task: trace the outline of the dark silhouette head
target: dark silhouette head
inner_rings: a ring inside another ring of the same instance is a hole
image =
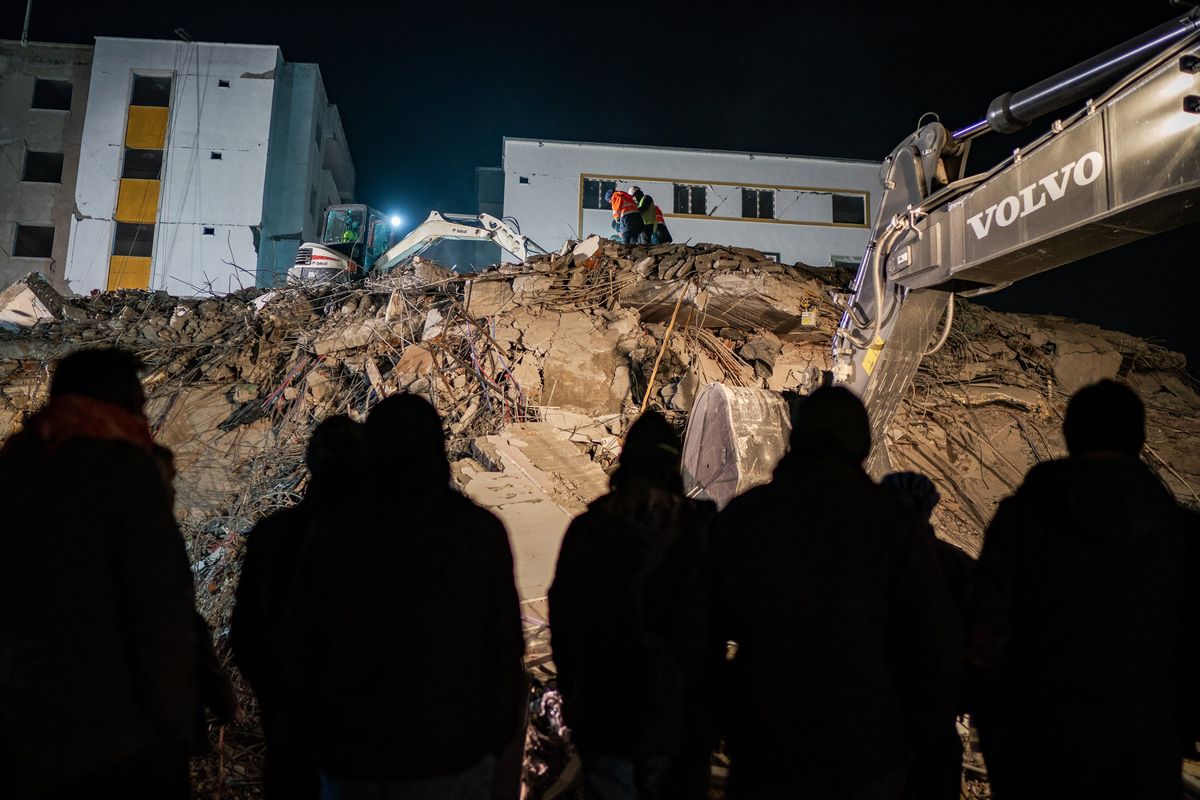
[[[851,460],[858,465],[870,454],[871,432],[867,412],[861,401],[853,393],[842,387],[822,387],[809,394],[796,408],[790,440],[789,454],[793,457],[828,457]]]
[[[451,476],[445,449],[442,422],[437,412],[429,402],[417,395],[405,393],[390,396],[377,405],[371,412],[365,424],[367,447],[373,467],[377,474],[396,486],[397,491],[447,485]]]
[[[644,195],[640,187],[635,186],[631,188],[630,193],[635,199],[639,199]]]
[[[928,520],[940,499],[940,495],[933,483],[928,477],[919,473],[906,471],[890,473],[881,480],[881,485],[895,490],[910,500],[921,513],[924,519]]]
[[[604,196],[604,201],[607,203],[611,202],[612,197],[615,192],[611,189],[605,191]]]
[[[104,402],[141,415],[145,402],[145,395],[139,377],[142,364],[139,358],[129,351],[118,348],[88,348],[75,351],[58,362],[50,383],[49,394],[51,399],[65,395],[83,396]]]
[[[656,484],[682,493],[683,487],[680,471],[681,459],[681,446],[679,438],[672,427],[660,413],[650,410],[641,415],[632,425],[626,437],[619,460],[619,465],[610,482],[615,489],[638,481]]]
[[[1116,452],[1136,457],[1145,443],[1145,409],[1140,399],[1129,387],[1111,380],[1103,380],[1078,391],[1069,402],[1063,424],[1063,430],[1069,454],[1075,456],[1096,452]]]
[[[306,453],[306,464],[314,480],[319,482],[346,480],[351,476],[360,474],[366,469],[367,455],[362,427],[343,414],[324,419],[312,432]]]

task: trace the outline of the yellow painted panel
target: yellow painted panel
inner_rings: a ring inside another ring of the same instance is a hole
[[[151,259],[147,257],[121,256],[111,256],[107,287],[109,291],[126,288],[131,289],[149,289]]]
[[[130,148],[145,149],[163,149],[164,145],[168,121],[168,107],[129,106],[125,146]]]
[[[161,181],[141,179],[121,179],[117,205],[114,217],[117,221],[133,223],[156,223],[156,210]]]

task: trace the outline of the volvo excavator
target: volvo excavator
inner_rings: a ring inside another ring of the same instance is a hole
[[[404,265],[436,243],[445,240],[491,241],[521,261],[546,251],[520,232],[516,222],[510,218],[500,219],[488,214],[470,215],[448,214],[432,211],[424,222],[397,241],[395,225],[381,213],[361,204],[331,205],[326,211],[319,242],[307,242],[301,245],[288,275],[288,284],[305,284],[360,280],[371,274],[381,274]]]
[[[833,371],[823,379],[849,387],[864,400],[871,417],[874,448],[866,467],[876,478],[890,470],[883,436],[922,359],[944,345],[953,323],[955,298],[986,294],[1046,270],[1200,219],[1200,7],[1025,89],[996,97],[981,120],[953,131],[932,119],[901,142],[881,164],[883,192],[879,214],[855,277],[833,343]],[[763,391],[713,386],[698,394],[685,441],[684,468],[694,493],[722,501],[768,478],[786,443],[786,412]],[[988,133],[1009,134],[1064,108],[1068,113],[1052,121],[1045,133],[992,168],[971,174],[966,167],[971,141]],[[783,438],[764,439],[783,413]]]

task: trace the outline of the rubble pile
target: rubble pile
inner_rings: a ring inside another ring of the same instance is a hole
[[[324,417],[343,413],[361,421],[379,399],[403,390],[427,397],[444,417],[455,481],[466,494],[501,516],[509,530],[531,643],[545,639],[545,597],[562,533],[571,517],[604,491],[625,430],[643,405],[660,410],[682,430],[700,387],[715,382],[740,387],[806,391],[830,365],[830,342],[839,317],[837,296],[850,277],[845,272],[776,263],[755,250],[711,245],[626,246],[594,237],[521,264],[503,264],[472,276],[457,275],[426,261],[359,285],[245,291],[221,297],[183,299],[146,291],[122,291],[62,299],[32,276],[0,296],[0,438],[16,430],[46,398],[49,364],[72,349],[89,345],[121,345],[138,353],[147,365],[148,412],[157,440],[176,451],[178,504],[196,580],[198,605],[213,625],[223,652],[244,536],[259,517],[299,500],[307,480],[302,454],[310,431]],[[887,435],[893,469],[914,469],[930,474],[944,498],[934,517],[940,535],[974,554],[997,502],[1017,487],[1030,465],[1064,454],[1060,421],[1071,391],[1102,377],[1121,377],[1138,391],[1148,407],[1149,462],[1181,500],[1200,504],[1200,454],[1192,444],[1200,433],[1200,402],[1181,356],[1145,341],[1065,319],[1003,314],[963,304],[945,348],[924,362]],[[561,752],[550,677],[534,686],[539,717],[526,766],[531,787],[553,785]],[[251,725],[226,737],[228,792],[251,792],[261,745]],[[530,658],[548,670],[545,647],[530,647]]]

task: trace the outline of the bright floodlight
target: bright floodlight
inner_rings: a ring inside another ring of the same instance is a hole
[[[401,217],[393,215],[390,220],[392,227],[398,227],[401,225],[402,221]]]

